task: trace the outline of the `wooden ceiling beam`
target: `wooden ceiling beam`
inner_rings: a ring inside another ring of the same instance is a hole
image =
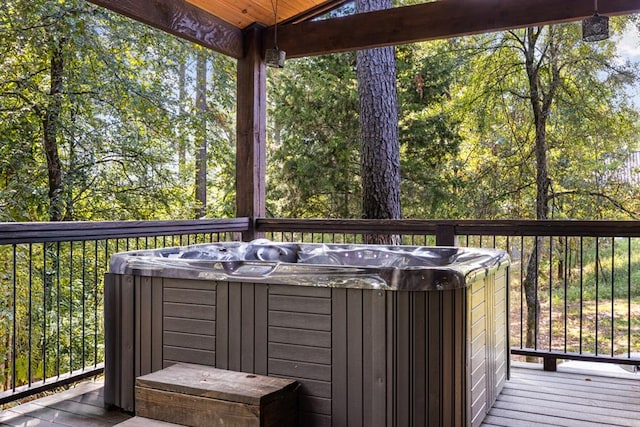
[[[278,46],[286,52],[288,58],[300,57],[394,45],[519,28],[580,20],[593,14],[594,0],[442,0],[433,2],[324,20],[278,26]],[[600,15],[622,15],[640,12],[640,0],[608,0],[599,2]],[[265,32],[265,46],[273,45],[273,27]]]
[[[194,6],[183,0],[88,0],[88,1],[182,38],[186,39],[218,52],[238,59],[243,57],[244,53],[241,30],[201,9]]]

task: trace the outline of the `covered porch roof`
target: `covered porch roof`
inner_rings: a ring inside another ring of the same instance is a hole
[[[243,58],[247,52],[247,43],[243,38],[243,33],[255,24],[267,29],[261,35],[264,42],[273,42],[274,6],[277,6],[278,43],[290,58],[400,44],[532,26],[577,21],[594,14],[594,0],[459,0],[440,0],[338,18],[312,21],[319,15],[349,2],[349,0],[88,0],[91,2],[235,58]],[[636,0],[601,0],[598,6],[599,14],[609,16],[632,14],[640,11],[640,3]]]

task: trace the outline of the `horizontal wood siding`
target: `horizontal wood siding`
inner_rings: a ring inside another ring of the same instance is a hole
[[[216,331],[216,300],[217,296],[215,283],[203,281],[189,281],[173,279],[164,279],[162,306],[163,313],[162,318],[162,341],[162,362],[165,367],[177,362],[197,363],[211,366],[215,365],[216,355],[215,337]]]
[[[332,327],[331,315],[332,311],[331,288],[313,288],[270,285],[268,295],[268,375],[279,376],[297,379],[301,385],[299,392],[299,411],[300,425],[311,425],[316,426],[331,425],[332,404],[331,393],[332,369]]]

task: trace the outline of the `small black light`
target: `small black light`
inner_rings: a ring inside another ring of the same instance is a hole
[[[271,2],[274,14],[274,47],[271,49],[266,49],[265,54],[265,61],[267,66],[275,68],[284,68],[285,61],[286,57],[286,52],[278,48],[277,40],[277,36],[278,18],[277,16],[278,0],[275,0],[275,3],[271,0]]]
[[[606,16],[602,16],[598,14],[597,0],[594,0],[594,15],[582,21],[582,37],[583,41],[590,42],[605,40],[609,37],[609,18]]]

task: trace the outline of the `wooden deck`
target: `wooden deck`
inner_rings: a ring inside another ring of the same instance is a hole
[[[132,417],[117,410],[105,410],[103,403],[103,384],[101,380],[83,382],[65,391],[32,401],[0,412],[0,426],[74,426],[85,426],[102,427],[113,426]]]
[[[507,382],[496,402],[482,425],[487,427],[494,426],[524,427],[561,426],[587,427],[592,426],[640,426],[640,374],[636,375],[622,371],[616,372],[617,366],[598,364],[605,372],[572,367],[585,365],[571,363],[558,366],[558,372],[545,372],[539,365],[517,364],[512,368],[511,380]]]
[[[536,426],[640,426],[640,375],[617,373],[597,373],[593,371],[559,368],[559,372],[548,372],[518,364],[512,368],[512,377],[483,423],[485,427],[498,426],[518,427]],[[93,426],[100,427],[113,426],[131,417],[117,410],[111,411],[104,409],[102,402],[102,381],[91,381],[82,383],[66,391],[46,397],[0,412],[0,426]]]

